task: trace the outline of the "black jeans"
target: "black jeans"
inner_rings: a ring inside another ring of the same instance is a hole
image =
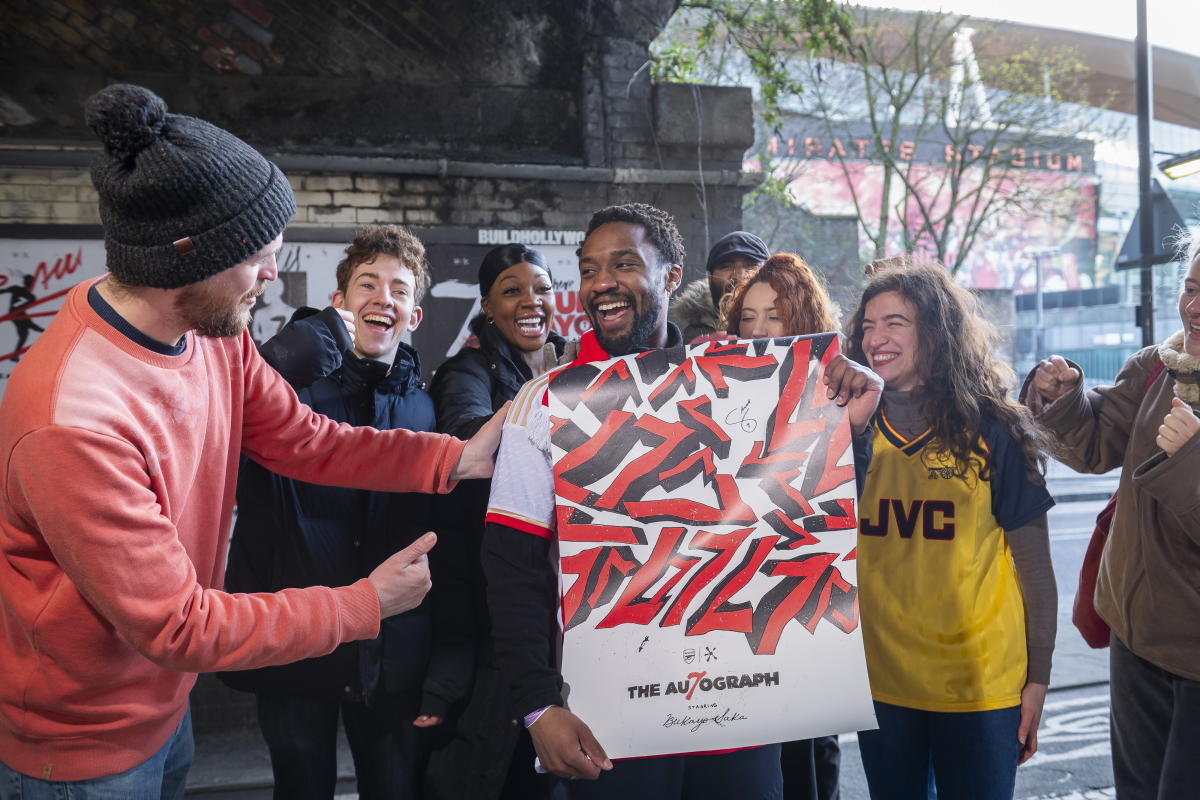
[[[781,743],[782,755],[781,763],[784,785],[784,800],[839,800],[840,750],[837,736],[826,736],[813,739],[800,740]]]
[[[340,714],[353,757],[359,796],[362,800],[407,800],[415,797],[420,755],[421,730],[411,724],[414,716],[386,698],[368,707],[361,704],[316,700],[295,696],[258,694],[258,720],[269,750],[275,783],[274,796],[277,800],[329,800],[334,794],[337,777],[337,727]]]
[[[612,771],[602,773],[596,781],[577,780],[566,782],[571,800],[732,800],[782,800],[782,778],[780,770],[780,745],[774,744],[715,755],[680,755],[617,760]]]
[[[1173,800],[1195,796],[1200,786],[1200,760],[1197,756],[1197,744],[1200,740],[1200,683],[1163,670],[1131,652],[1116,636],[1112,636],[1110,650],[1110,687],[1112,710],[1112,748],[1113,768],[1118,797],[1122,800]]]

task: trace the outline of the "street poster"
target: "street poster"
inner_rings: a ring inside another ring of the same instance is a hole
[[[725,342],[656,350],[563,370],[550,382],[549,402],[562,601],[564,691],[568,707],[588,725],[611,758],[709,751],[808,738],[875,727],[858,618],[856,562],[857,496],[850,428],[843,409],[826,397],[822,370],[840,350],[836,333],[803,337]]]
[[[481,259],[496,244],[518,241],[533,243],[542,254],[553,277],[554,331],[569,339],[577,339],[591,327],[578,297],[576,248],[582,231],[510,230],[479,229],[473,243],[426,242],[426,256],[431,268],[432,283],[421,302],[425,315],[419,328],[405,339],[420,351],[426,378],[470,339],[469,320],[481,310],[476,273]],[[0,239],[0,397],[10,374],[60,309],[69,291],[77,284],[106,272],[105,248],[102,239]],[[278,279],[267,282],[252,311],[250,334],[259,346],[275,335],[301,306],[325,307],[336,287],[336,266],[345,254],[346,242],[291,242],[285,232],[285,242],[277,257]],[[437,231],[415,231],[424,238]]]

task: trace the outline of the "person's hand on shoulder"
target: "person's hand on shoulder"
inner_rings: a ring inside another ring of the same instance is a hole
[[[601,770],[611,770],[613,765],[587,725],[579,718],[568,710],[558,706],[551,706],[528,728],[539,759],[543,767],[553,774],[572,780],[578,778],[593,780],[599,777]]]
[[[452,480],[479,478],[490,478],[493,473],[496,453],[498,449],[504,423],[512,401],[508,401],[468,440],[451,475]]]

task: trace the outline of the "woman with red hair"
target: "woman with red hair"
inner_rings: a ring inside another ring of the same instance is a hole
[[[740,338],[768,338],[812,334],[837,330],[832,304],[822,283],[810,266],[798,256],[790,253],[778,253],[768,258],[751,278],[734,289],[723,305],[722,328]]]
[[[812,334],[837,330],[832,304],[820,279],[806,262],[790,252],[770,256],[755,273],[726,296],[722,311],[722,328],[741,339],[782,337]],[[783,743],[781,757],[784,785],[784,800],[831,800],[838,796],[840,752],[836,735]]]

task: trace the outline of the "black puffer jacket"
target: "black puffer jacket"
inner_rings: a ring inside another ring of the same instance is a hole
[[[513,724],[492,646],[480,552],[490,485],[488,480],[462,481],[451,494],[438,498],[438,518],[447,534],[439,540],[439,547],[452,542],[455,552],[447,555],[468,564],[471,613],[458,618],[455,632],[438,631],[458,642],[457,652],[469,644],[474,649],[470,661],[473,674],[467,703],[454,709],[446,723],[434,732],[435,742],[426,778],[425,796],[431,800],[486,800],[503,796],[533,800],[546,795],[555,781],[532,775],[532,755],[527,741],[518,742],[523,729]],[[479,346],[463,348],[439,368],[429,388],[437,410],[437,431],[468,439],[533,376],[520,354],[490,325],[477,316],[471,327]],[[549,339],[561,357],[566,341],[552,332]]]
[[[436,408],[438,431],[466,439],[474,434],[504,402],[513,399],[523,384],[532,378],[532,372],[518,351],[503,338],[493,325],[487,324],[481,315],[471,321],[470,330],[476,336],[478,347],[463,347],[437,370],[429,390]],[[549,340],[558,355],[562,356],[565,340],[558,333],[550,332]],[[485,486],[489,481],[477,481]]]
[[[366,576],[381,562],[431,528],[432,499],[429,495],[374,492],[308,484],[277,475],[243,458],[237,491],[238,514],[232,539],[225,588],[235,592],[271,592],[290,587],[347,585]],[[417,351],[401,343],[392,366],[353,355],[350,338],[335,308],[303,309],[261,349],[262,355],[296,390],[300,400],[327,417],[354,425],[429,431],[435,428],[433,402],[423,388]],[[344,644],[325,656],[281,666],[221,674],[221,679],[233,688],[256,692],[292,694],[321,699],[369,702],[381,691],[410,697],[412,712],[439,713],[445,709],[445,684],[462,684],[464,676],[450,677],[430,661],[433,639],[432,608],[439,600],[432,592],[418,608],[383,621],[377,639]],[[437,546],[430,556],[435,587],[453,565],[436,556]],[[426,697],[419,710],[423,683]]]

